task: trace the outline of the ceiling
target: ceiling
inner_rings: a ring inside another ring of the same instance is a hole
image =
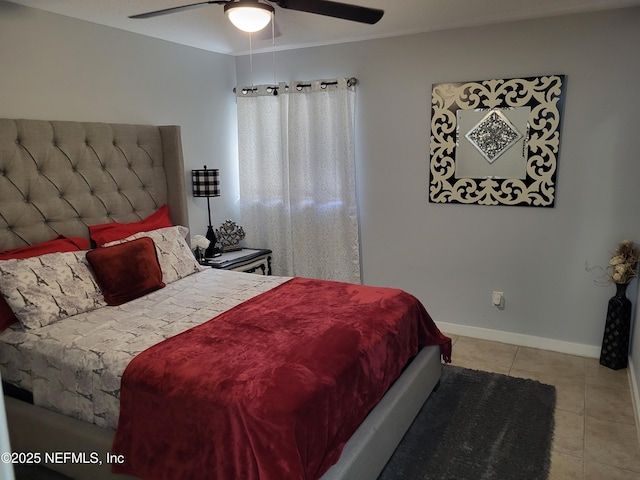
[[[252,52],[256,52],[341,43],[462,27],[492,24],[511,21],[640,5],[640,0],[340,0],[349,3],[386,10],[383,17],[376,25],[368,25],[317,15],[283,9],[274,4],[276,35],[274,48],[270,27],[252,36]],[[147,19],[128,19],[130,15],[193,3],[199,0],[9,0],[14,3],[36,8],[79,19],[222,54],[241,55],[249,52],[249,35],[234,28],[226,18],[221,5],[208,5],[178,13]]]

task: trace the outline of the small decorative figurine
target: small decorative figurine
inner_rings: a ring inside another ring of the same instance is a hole
[[[222,247],[223,252],[238,250],[243,249],[239,244],[241,240],[245,238],[245,233],[242,227],[232,220],[226,220],[215,232],[218,239]]]

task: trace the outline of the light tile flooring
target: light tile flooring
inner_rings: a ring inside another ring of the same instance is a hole
[[[640,450],[627,369],[615,371],[599,365],[598,359],[588,358],[460,336],[450,335],[454,343],[452,364],[468,368],[493,372],[523,378],[530,378],[556,387],[557,401],[555,420],[556,424],[552,452],[550,480],[640,480]]]

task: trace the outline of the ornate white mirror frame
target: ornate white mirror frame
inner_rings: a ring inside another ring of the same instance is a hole
[[[560,140],[560,122],[565,81],[565,75],[546,76],[456,83],[432,84],[432,106],[430,150],[430,178],[429,201],[433,203],[450,203],[554,207],[557,165]]]

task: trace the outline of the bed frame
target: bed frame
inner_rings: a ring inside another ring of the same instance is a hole
[[[179,126],[152,126],[54,121],[0,119],[0,250],[42,242],[60,235],[88,237],[88,225],[112,222],[132,222],[144,218],[166,203],[174,223],[188,226],[185,185],[186,181]],[[322,480],[370,480],[377,477],[441,376],[440,350],[438,346],[424,347],[346,444],[339,461],[323,475]],[[114,432],[31,404],[5,395],[5,404],[12,450],[18,452],[76,452],[97,453],[103,460],[111,448]],[[132,477],[111,474],[109,465],[103,461],[103,465],[68,463],[46,465],[74,479],[124,479]]]

